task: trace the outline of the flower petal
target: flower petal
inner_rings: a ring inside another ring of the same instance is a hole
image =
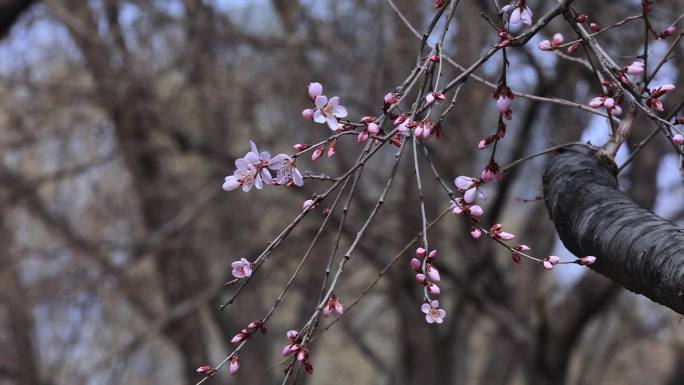
[[[328,101],[327,97],[324,95],[320,95],[315,97],[315,104],[316,108],[320,110],[321,109],[327,105]]]
[[[336,117],[341,118],[347,117],[348,113],[347,109],[343,106],[339,105],[333,108],[333,113],[334,113]]]

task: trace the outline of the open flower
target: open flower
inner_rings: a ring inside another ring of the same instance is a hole
[[[243,159],[237,159],[235,163],[237,167],[232,176],[226,176],[222,188],[226,191],[230,191],[240,186],[242,186],[243,191],[247,192],[251,190],[252,186],[254,186],[256,181],[257,172],[255,167],[247,162]],[[261,184],[257,184],[257,188],[261,188]]]
[[[287,184],[291,181],[297,186],[303,186],[303,179],[301,173],[296,167],[293,158],[285,154],[279,154],[268,161],[268,167],[276,172],[275,182],[280,185]]]
[[[511,13],[509,21],[509,25],[516,26],[521,23],[528,26],[532,26],[532,19],[533,15],[531,10],[525,3],[525,1],[520,1],[518,6],[516,6]]]
[[[487,196],[484,190],[480,187],[481,183],[478,179],[466,176],[460,176],[455,179],[455,184],[458,189],[463,193],[463,198],[466,203],[470,204],[474,202],[477,196],[482,200],[486,200]]]
[[[446,311],[440,308],[438,300],[434,300],[429,303],[424,303],[421,307],[422,312],[425,313],[426,322],[431,323],[437,323],[439,324],[443,323],[443,320],[446,315]]]
[[[672,84],[665,84],[651,90],[650,89],[651,97],[647,100],[646,104],[650,107],[660,112],[664,111],[663,104],[658,98],[675,89],[675,86]]]
[[[314,113],[314,121],[318,123],[327,123],[331,130],[336,130],[341,126],[337,119],[346,117],[348,113],[345,107],[339,104],[339,97],[336,96],[329,99],[324,95],[319,95],[315,97],[315,103],[316,109]]]
[[[246,258],[241,258],[240,260],[232,262],[231,266],[232,268],[232,275],[236,278],[240,279],[243,278],[247,278],[251,276],[252,272],[251,264]]]

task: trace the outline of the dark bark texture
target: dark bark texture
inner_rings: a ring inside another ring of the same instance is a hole
[[[576,147],[559,153],[549,164],[543,177],[545,202],[560,238],[566,247],[577,256],[593,255],[598,258],[591,268],[636,293],[642,294],[654,301],[684,315],[684,229],[640,207],[629,197],[619,189],[615,173],[616,168],[613,162],[586,148]]]

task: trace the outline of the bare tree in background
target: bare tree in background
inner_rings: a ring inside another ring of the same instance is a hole
[[[236,383],[483,384],[681,384],[684,336],[681,323],[684,262],[681,224],[683,219],[680,67],[682,3],[677,1],[600,3],[581,1],[539,2],[372,0],[316,1],[47,1],[0,3],[0,85],[3,97],[0,101],[0,259],[2,263],[0,314],[0,384]],[[290,155],[304,178],[301,188],[294,174],[279,175],[279,163],[251,165],[282,181],[251,190],[224,192],[217,186],[249,149],[251,140],[262,150]],[[446,311],[440,326],[427,324],[420,306],[437,298]],[[339,96],[345,111],[315,102],[322,95]],[[488,192],[487,202],[474,199],[477,186]],[[231,263],[243,258],[245,271],[231,272]],[[336,305],[344,306],[344,314],[324,318]],[[622,285],[663,304],[623,291]]]

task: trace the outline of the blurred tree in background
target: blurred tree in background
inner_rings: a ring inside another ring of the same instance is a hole
[[[0,385],[192,384],[202,378],[194,369],[223,359],[232,349],[229,341],[244,325],[268,312],[321,223],[320,211],[304,219],[235,303],[221,312],[218,306],[229,297],[230,261],[255,255],[301,211],[302,202],[323,189],[326,182],[308,180],[302,188],[225,193],[219,185],[252,140],[274,152],[289,152],[293,143],[317,143],[331,134],[327,128],[301,119],[300,111],[309,104],[305,85],[315,80],[343,99],[352,116],[376,114],[385,94],[401,83],[415,65],[418,41],[386,0],[145,0],[0,1],[0,22],[6,33],[0,45]],[[423,298],[407,268],[410,254],[386,273],[375,290],[318,341],[311,353],[316,373],[297,380],[317,384],[684,384],[684,331],[679,314],[625,291],[605,277],[572,266],[549,273],[532,264],[516,264],[494,242],[471,239],[467,222],[449,216],[430,231],[433,247],[440,249],[443,301],[449,304],[446,322],[438,328],[426,324],[418,308]],[[241,369],[234,378],[221,369],[212,383],[280,384],[286,331],[305,323],[316,304],[334,234],[326,231],[269,326],[269,334],[253,338],[241,354]],[[350,302],[422,227],[412,167],[399,168],[394,187],[349,263],[351,271],[335,293]],[[541,199],[541,175],[547,158],[541,157],[509,172],[501,182],[489,186],[484,223],[502,222],[541,255],[565,253]],[[602,143],[608,135],[600,116],[557,104],[516,97],[515,114],[497,157],[504,164],[559,143],[581,140]],[[469,80],[444,124],[444,137],[430,144],[434,163],[449,181],[460,175],[478,175],[489,154],[478,151],[477,144],[497,123],[491,87]],[[510,85],[515,91],[585,103],[601,92],[592,72],[574,61],[536,48],[553,31],[573,33],[559,18],[523,48],[508,51]],[[676,155],[665,139],[657,136],[619,178],[636,202],[680,224],[684,221],[684,193]],[[493,1],[464,0],[460,3],[443,49],[463,66],[474,62],[497,37],[480,13],[495,18],[500,7]],[[364,179],[342,231],[341,247],[350,244],[384,185],[396,151],[382,148],[364,171]],[[641,1],[605,2],[576,1],[575,6],[606,26],[641,12]],[[299,168],[339,176],[357,161],[359,144],[340,140],[334,159],[300,160]],[[643,41],[643,26],[635,22],[600,36],[616,58],[633,58]],[[394,0],[398,10],[420,31],[433,18],[433,0]],[[662,30],[684,11],[682,1],[658,1],[650,21]],[[450,204],[433,178],[425,177],[425,206],[433,218]],[[658,78],[677,85],[684,51],[680,43]],[[640,118],[627,146],[632,149],[649,134],[647,119]],[[497,57],[475,73],[496,84],[500,63]],[[556,2],[530,1],[536,16],[546,13]],[[670,41],[658,40],[652,48],[654,57],[666,56]],[[675,96],[665,100],[667,112],[680,102]],[[445,80],[460,72],[445,65]],[[331,227],[339,226],[340,217],[331,217]]]

